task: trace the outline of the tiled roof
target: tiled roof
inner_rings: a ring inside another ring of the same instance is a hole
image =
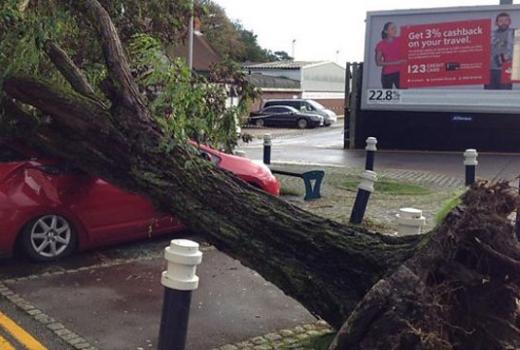
[[[297,61],[287,60],[285,61],[279,61],[263,63],[252,64],[248,64],[244,65],[244,69],[300,69],[304,67],[321,63],[324,63],[328,61]]]
[[[270,76],[259,74],[249,74],[251,75],[246,75],[246,79],[251,83],[257,87],[262,88],[267,88],[288,89],[300,89],[300,82],[296,80],[290,79],[283,77],[278,77]]]
[[[223,61],[222,57],[213,49],[207,40],[203,35],[194,35],[193,62],[193,66],[196,71],[208,71],[213,64],[219,63]],[[186,59],[188,52],[188,45],[187,41],[174,47],[173,52],[174,57],[180,57]]]

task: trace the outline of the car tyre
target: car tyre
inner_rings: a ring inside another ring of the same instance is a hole
[[[297,121],[297,127],[300,129],[304,129],[308,127],[308,122],[307,120],[302,118]]]
[[[257,119],[255,122],[256,127],[260,127],[258,128],[264,127],[264,120],[262,119]]]
[[[70,255],[75,250],[77,241],[77,236],[70,222],[65,218],[59,215],[49,214],[37,218],[28,223],[23,230],[21,238],[21,244],[24,252],[31,260],[41,262],[54,261]]]

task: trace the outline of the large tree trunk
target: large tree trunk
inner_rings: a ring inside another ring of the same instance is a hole
[[[519,253],[518,244],[504,218],[514,208],[515,199],[502,187],[496,196],[504,208],[497,212],[497,206],[479,206],[480,213],[462,210],[438,230],[427,235],[402,238],[394,238],[347,226],[313,215],[252,187],[200,158],[193,147],[164,133],[149,112],[130,73],[126,59],[115,29],[108,15],[96,0],[85,0],[77,4],[91,17],[100,37],[109,74],[103,88],[111,102],[110,108],[93,95],[93,91],[79,71],[54,42],[46,45],[49,55],[76,92],[67,92],[31,77],[13,76],[5,81],[3,89],[11,99],[3,105],[11,117],[9,130],[30,143],[64,159],[74,165],[125,189],[149,197],[157,207],[178,217],[189,227],[204,234],[215,246],[258,272],[304,305],[309,310],[339,329],[348,318],[333,347],[339,349],[382,349],[384,338],[405,349],[408,343],[425,349],[430,343],[469,349],[469,338],[487,346],[490,337],[469,337],[477,316],[460,317],[455,313],[480,301],[479,294],[472,290],[471,296],[445,293],[438,304],[430,287],[452,286],[449,282],[469,283],[483,276],[492,280],[494,289],[488,292],[503,291],[504,311],[495,315],[497,320],[485,319],[494,327],[507,322],[508,332],[494,337],[506,344],[518,344],[518,333],[513,326],[517,312],[511,310],[511,302],[516,297]],[[511,271],[505,281],[503,271],[482,272],[479,265],[465,264],[464,248],[469,253],[487,254],[486,263],[499,261]],[[481,215],[490,226],[500,220],[500,225],[493,228],[493,235],[482,237],[462,225],[471,213]],[[31,105],[51,118],[39,121],[25,112],[23,105]],[[477,235],[482,245],[466,246]],[[507,249],[497,243],[497,239],[508,239]],[[475,188],[475,193],[485,193],[486,187]],[[441,312],[436,309],[437,305],[448,305]],[[419,334],[427,331],[432,335],[428,337]],[[447,272],[453,268],[453,276]],[[490,311],[484,307],[478,310]]]
[[[149,137],[144,143],[132,141],[122,128],[110,125],[111,116],[104,110],[97,111],[98,105],[92,105],[72,95],[66,97],[40,82],[25,78],[10,78],[4,85],[4,90],[18,101],[31,104],[44,112],[53,116],[52,123],[36,128],[36,133],[26,139],[81,168],[123,188],[150,197],[162,211],[173,213],[192,229],[202,233],[217,247],[260,273],[303,304],[312,312],[320,316],[335,326],[340,326],[353,308],[374,283],[412,256],[421,240],[428,238],[415,237],[399,239],[370,233],[361,229],[354,229],[311,214],[250,186],[232,175],[219,170],[201,158],[185,143],[178,144],[150,128],[152,135],[141,132],[140,138]],[[126,123],[132,130],[142,130],[138,125],[132,126],[130,115]],[[163,146],[161,142],[172,143]]]

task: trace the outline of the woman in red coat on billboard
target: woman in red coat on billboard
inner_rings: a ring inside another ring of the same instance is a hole
[[[400,58],[400,39],[398,35],[398,30],[396,26],[393,22],[386,22],[381,33],[382,39],[376,46],[375,53],[376,65],[382,67],[381,81],[383,89],[400,88],[400,74],[401,64],[405,61]]]

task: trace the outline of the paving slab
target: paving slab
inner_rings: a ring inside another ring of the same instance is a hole
[[[45,275],[30,279],[14,280],[5,284],[24,299],[88,341],[97,348],[110,350],[149,349],[156,348],[163,294],[163,288],[160,283],[160,275],[165,266],[163,258],[152,258],[67,273],[55,275]],[[200,287],[193,295],[187,349],[194,350],[206,350],[282,329],[315,322],[315,318],[299,304],[254,272],[215,249],[210,249],[204,253],[203,263],[199,266]]]

